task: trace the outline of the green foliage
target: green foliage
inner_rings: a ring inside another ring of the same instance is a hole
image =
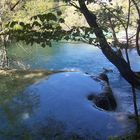
[[[61,24],[62,23],[66,22],[65,21],[58,13],[48,13],[46,14],[42,14],[36,15],[32,17],[30,23],[27,24],[22,22],[18,22],[14,21],[8,24],[9,29],[8,34],[9,34],[11,38],[15,39],[18,41],[22,40],[29,44],[33,45],[35,43],[41,44],[42,47],[49,46],[51,47],[51,41],[55,40],[56,41],[64,40],[69,41],[81,41],[90,44],[98,45],[98,39],[94,37],[96,36],[94,34],[94,29],[87,27],[84,26],[80,27],[73,26],[71,29],[67,30],[62,29]]]
[[[18,40],[16,41],[23,40],[28,44],[31,43],[29,44],[33,45],[33,43],[39,43],[44,47],[47,45],[51,46],[51,40],[61,40],[61,39],[64,34],[64,32],[61,27],[60,24],[64,22],[64,19],[61,19],[60,12],[58,13],[54,13],[40,14],[36,15],[31,18],[29,23],[28,23],[13,21],[9,23],[8,23],[7,27],[9,28],[8,34],[9,34],[11,38]]]
[[[71,13],[68,11],[64,12],[59,9],[47,10],[48,6],[51,7],[56,6],[56,3],[60,3],[60,1],[53,1],[56,2],[41,0],[39,4],[39,0],[32,0],[30,1],[25,1],[18,6],[21,7],[21,8],[13,12],[11,12],[15,15],[10,17],[10,12],[9,15],[9,20],[6,19],[4,23],[4,30],[6,27],[6,29],[5,33],[9,35],[11,40],[15,40],[16,39],[18,41],[22,40],[29,44],[33,45],[34,43],[38,43],[42,45],[42,47],[45,47],[46,45],[51,46],[51,41],[53,40],[57,41],[62,40],[67,40],[82,41],[91,44],[98,45],[98,39],[96,39],[94,33],[94,29],[88,28],[86,23],[81,20],[81,18],[77,20],[77,10],[73,15],[68,15]],[[124,6],[115,4],[113,3],[116,3],[109,0],[108,3],[103,3],[99,1],[93,0],[87,0],[87,1],[92,12],[97,15],[97,19],[100,26],[104,32],[104,33],[108,34],[112,33],[112,28],[114,28],[114,32],[118,32],[123,25],[126,25],[126,17],[125,10]],[[90,3],[92,3],[98,5],[98,9],[94,10],[95,8],[90,7]],[[77,23],[77,28],[74,24],[74,26],[69,26],[68,23],[72,23],[72,22]],[[64,28],[64,25],[66,25],[70,28]],[[65,19],[70,22],[67,23]],[[78,0],[74,0],[75,3]],[[78,15],[82,16],[79,13],[78,14]],[[76,19],[74,17],[75,15]],[[111,19],[111,24],[110,22]]]
[[[127,21],[126,20],[125,13],[124,15],[124,10],[122,6],[117,6],[119,5],[115,6],[106,5],[102,4],[104,5],[102,6],[97,10],[93,13],[97,15],[98,19],[98,23],[104,32],[109,33],[107,32],[112,33],[112,28],[113,28],[115,32],[119,32],[122,27],[126,26]]]

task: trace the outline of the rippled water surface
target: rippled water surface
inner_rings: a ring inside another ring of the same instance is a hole
[[[125,119],[121,112],[129,113],[133,113],[133,108],[131,87],[120,75],[116,68],[106,59],[99,48],[90,45],[84,44],[57,43],[53,43],[53,47],[49,48],[50,47],[42,48],[36,45],[32,46],[27,46],[21,43],[20,44],[11,46],[9,50],[9,55],[11,59],[11,65],[13,68],[26,69],[24,68],[31,69],[40,69],[47,70],[45,69],[56,70],[62,70],[66,69],[71,70],[75,70],[90,73],[88,74],[97,75],[105,70],[104,68],[109,69],[113,72],[108,73],[109,78],[112,89],[117,100],[118,105],[117,112],[119,112],[116,118],[120,121]],[[12,99],[12,102],[6,104],[0,107],[0,125],[1,125],[0,129],[5,131],[0,131],[0,140],[5,138],[4,136],[6,135],[6,140],[11,140],[11,135],[13,138],[17,137],[17,139],[29,139],[32,134],[35,137],[36,133],[40,134],[32,139],[42,139],[38,136],[46,135],[48,137],[52,135],[51,131],[59,131],[59,135],[65,130],[65,126],[60,122],[56,122],[50,118],[50,122],[49,127],[44,127],[45,121],[43,120],[44,123],[42,124],[37,120],[41,121],[43,115],[45,120],[46,113],[42,114],[41,116],[37,113],[40,109],[41,103],[43,107],[42,109],[45,113],[46,108],[45,109],[44,104],[47,106],[43,97],[47,95],[36,84],[33,92],[29,91],[17,96]],[[128,53],[131,57],[131,62],[133,70],[140,71],[140,62],[135,50],[132,50]],[[30,132],[28,127],[25,127],[27,122],[29,127],[34,120],[37,124],[31,126],[35,130]],[[3,115],[4,113],[2,108],[5,108],[7,115]],[[137,93],[138,99],[138,103],[140,100],[140,95]],[[23,121],[31,117],[30,121]],[[38,114],[33,118],[32,114]],[[39,89],[40,95],[37,91],[37,87]],[[47,123],[49,118],[46,118]],[[12,129],[14,125],[14,130]],[[55,99],[52,100],[55,102]],[[9,118],[6,117],[9,116]]]
[[[41,47],[35,45],[31,47],[21,44],[14,46],[10,48],[10,54],[13,59],[17,58],[18,61],[23,63],[25,65],[31,69],[46,69],[57,70],[64,69],[79,70],[81,71],[90,73],[94,75],[98,74],[104,71],[103,68],[105,68],[113,70],[113,72],[109,73],[108,76],[109,76],[111,85],[117,98],[120,105],[118,108],[119,110],[132,111],[133,108],[132,103],[132,97],[131,88],[129,84],[122,78],[117,70],[105,57],[102,53],[100,49],[96,47],[90,45],[84,44],[61,43],[54,43],[52,47],[41,48]],[[140,57],[137,55],[136,50],[130,50],[129,52],[131,64],[132,68],[136,71],[140,71]]]

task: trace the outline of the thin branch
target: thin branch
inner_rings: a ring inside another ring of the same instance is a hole
[[[140,51],[139,40],[140,26],[140,10],[138,6],[138,2],[137,4],[135,0],[132,0],[133,3],[137,11],[137,12],[139,19],[138,20],[138,24],[136,34],[136,47],[138,55],[140,56]]]
[[[72,2],[70,2],[70,6],[71,5],[77,9],[81,11],[81,8],[76,5],[76,3]]]
[[[23,1],[22,0],[18,0],[10,9],[12,11],[16,8],[19,3]]]
[[[135,4],[134,3],[130,6],[133,7]],[[138,5],[140,2],[140,1],[136,3]],[[133,2],[133,1],[132,0],[132,2]]]
[[[2,35],[6,35],[6,33],[4,33],[8,30],[6,29],[1,31],[0,32],[0,37]]]
[[[72,29],[69,27],[70,26],[66,24],[66,23],[63,23],[68,29]]]
[[[81,38],[82,42],[89,44],[89,40],[85,38]],[[92,41],[91,45],[93,45],[97,47],[98,47],[100,46],[96,43],[93,43]]]
[[[129,40],[130,40],[137,35],[136,34],[136,33],[130,37],[129,36]]]
[[[140,56],[140,52],[139,39],[140,27],[140,18],[138,21],[138,24],[136,36],[136,46],[138,55]]]
[[[103,4],[101,5],[105,7],[104,8],[106,8],[117,20],[121,23],[124,28],[126,28],[126,27],[122,20],[117,16],[107,7],[106,7],[107,6]]]
[[[49,11],[54,11],[59,8],[65,6],[69,6],[65,4],[62,4],[64,5],[60,5],[52,8],[47,9],[48,11],[51,10]]]
[[[139,4],[135,2],[137,1],[133,0],[132,1],[137,11],[139,18],[140,20],[140,10],[138,5]]]
[[[125,52],[127,61],[130,67],[130,62],[128,52],[129,42],[128,31],[130,20],[130,13],[131,7],[130,9],[131,1],[132,0],[128,0],[128,10],[127,21],[125,30],[126,36],[126,43]]]

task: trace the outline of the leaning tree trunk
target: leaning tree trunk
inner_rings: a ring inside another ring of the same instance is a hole
[[[120,73],[124,78],[125,79],[132,85],[138,88],[140,88],[140,80],[136,75],[131,69],[129,65],[124,59],[124,58],[121,57],[117,55],[109,45],[107,42],[107,41],[104,35],[102,30],[98,25],[96,19],[96,15],[95,15],[89,11],[84,1],[82,0],[78,0],[80,8],[81,13],[82,12],[86,19],[88,23],[91,28],[94,28],[95,34],[99,41],[101,49],[103,53],[109,61],[117,67]]]

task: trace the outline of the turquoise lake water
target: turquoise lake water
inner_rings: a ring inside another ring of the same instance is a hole
[[[105,70],[102,69],[105,68],[110,69],[114,72],[108,73],[108,74],[110,81],[112,87],[120,105],[118,108],[119,111],[131,111],[133,110],[132,101],[132,96],[131,87],[121,76],[118,71],[105,57],[102,53],[100,49],[91,45],[80,43],[82,44],[66,43],[53,43],[52,47],[47,47],[43,48],[37,45],[32,46],[28,46],[22,43],[17,44],[10,47],[10,57],[11,57],[13,62],[12,64],[14,68],[21,68],[37,69],[64,70],[78,70],[83,72],[87,72],[93,75],[97,75]],[[140,57],[137,55],[136,50],[130,50],[129,53],[132,69],[136,71],[140,71]],[[14,60],[18,60],[18,64],[19,66],[17,67],[17,63],[13,61]],[[24,66],[21,65],[24,64]]]
[[[33,70],[37,69],[48,70],[70,70],[84,72],[88,73],[92,75],[98,75],[104,71],[104,68],[112,70],[108,75],[110,83],[112,89],[118,105],[117,109],[114,113],[118,113],[117,117],[120,121],[124,121],[123,115],[124,113],[133,114],[133,107],[131,86],[122,78],[118,71],[104,56],[99,48],[89,45],[85,44],[63,43],[53,43],[53,47],[47,47],[43,48],[37,45],[32,46],[28,46],[22,43],[14,44],[9,48],[9,52],[10,64],[11,68],[24,69],[29,69]],[[11,138],[18,140],[22,137],[25,132],[25,136],[28,137],[37,135],[36,132],[40,135],[44,135],[44,127],[42,131],[42,125],[46,123],[40,124],[36,124],[30,131],[26,128],[22,127],[25,122],[20,120],[25,120],[30,117],[33,118],[28,121],[28,125],[33,121],[37,122],[37,117],[42,116],[38,119],[41,120],[47,114],[40,115],[37,111],[41,108],[45,113],[46,108],[45,97],[47,97],[43,90],[39,88],[42,94],[35,94],[29,91],[22,94],[13,98],[12,102],[5,104],[7,105],[3,107],[8,109],[6,111],[14,115],[7,119],[2,109],[0,107],[0,122],[1,126],[0,129],[5,131],[0,132],[0,140],[11,140]],[[139,57],[135,50],[130,50],[129,55],[131,56],[131,60],[132,68],[136,71],[140,71],[140,64]],[[47,132],[53,131],[57,128],[60,132],[65,130],[61,123],[57,122],[57,127],[55,120],[50,120],[52,127],[47,128]],[[140,98],[140,94],[137,94],[138,98],[138,103],[140,103]],[[33,139],[42,139],[37,136]],[[32,116],[32,114],[36,114],[36,117]],[[48,132],[46,137],[50,135]],[[37,92],[35,88],[33,90]],[[102,131],[101,134],[105,134]],[[37,85],[33,85],[33,87]],[[140,108],[140,104],[138,105]],[[134,126],[134,124],[130,126]]]

